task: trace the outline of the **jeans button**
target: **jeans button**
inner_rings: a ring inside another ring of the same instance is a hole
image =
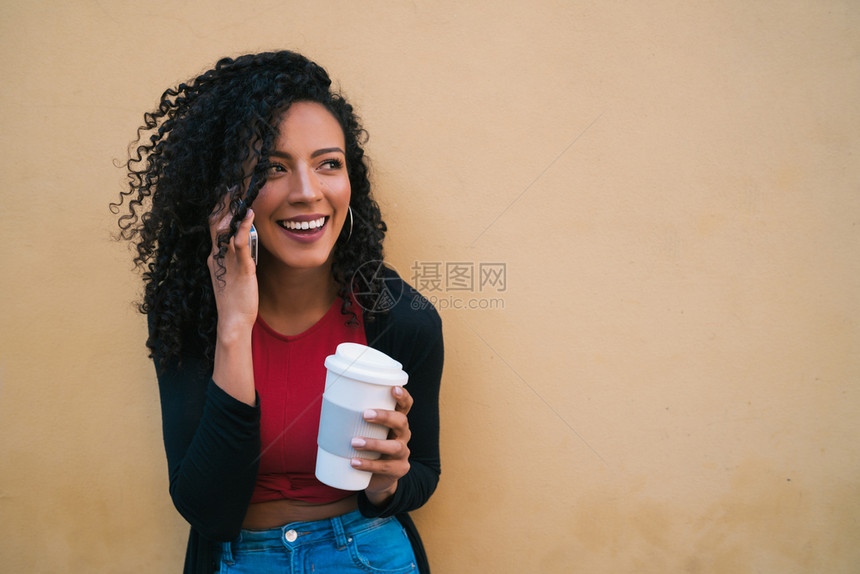
[[[285,536],[286,541],[290,542],[294,542],[296,540],[298,536],[296,532],[296,531],[291,529],[286,532],[284,536]]]

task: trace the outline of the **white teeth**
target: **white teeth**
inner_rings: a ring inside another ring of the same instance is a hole
[[[315,220],[299,222],[291,221],[283,221],[282,226],[290,230],[302,230],[315,229],[323,226],[325,222],[325,216]]]

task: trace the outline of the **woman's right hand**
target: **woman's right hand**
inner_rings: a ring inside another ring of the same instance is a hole
[[[249,236],[254,214],[249,208],[234,237],[230,239],[223,259],[219,263],[214,256],[217,251],[217,235],[227,232],[233,213],[228,209],[216,210],[209,219],[213,250],[207,259],[214,291],[218,316],[214,363],[212,378],[215,383],[234,398],[250,405],[256,404],[251,343],[252,329],[257,317],[259,301],[255,264],[250,253]]]
[[[220,210],[216,209],[209,220],[213,248],[207,260],[215,296],[218,319],[218,336],[225,335],[237,329],[250,331],[257,317],[259,300],[256,272],[256,266],[250,253],[249,236],[254,217],[253,211],[249,208],[234,237],[230,238],[224,258],[219,263],[214,257],[218,251],[217,236],[228,231],[233,212],[225,208]]]

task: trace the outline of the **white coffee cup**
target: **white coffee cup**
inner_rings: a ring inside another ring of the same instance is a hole
[[[390,428],[365,421],[362,415],[366,409],[394,410],[396,402],[391,391],[392,386],[404,386],[409,377],[402,369],[402,365],[384,353],[370,347],[355,343],[340,343],[334,354],[327,357],[325,361],[327,372],[322,403],[315,474],[320,482],[339,489],[357,491],[364,489],[368,486],[372,473],[351,467],[350,458],[377,459],[381,454],[377,452],[357,451],[351,447],[351,438],[360,437],[386,439]]]

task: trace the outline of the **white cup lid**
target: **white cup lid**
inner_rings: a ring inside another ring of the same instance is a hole
[[[400,363],[382,352],[367,346],[355,343],[340,343],[337,348],[336,353],[327,357],[324,364],[327,369],[340,375],[354,379],[376,384],[398,386],[405,385],[409,376],[403,371]]]

